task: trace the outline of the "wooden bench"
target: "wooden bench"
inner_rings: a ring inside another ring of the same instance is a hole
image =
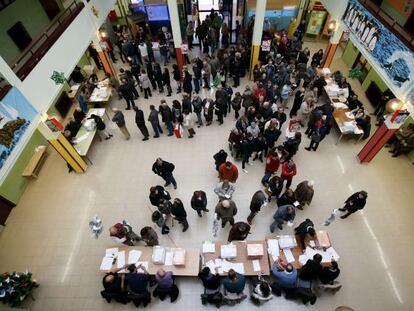
[[[47,146],[43,146],[45,147],[39,148],[37,149],[27,165],[22,174],[22,176],[27,177],[32,177],[37,178],[40,170],[46,159],[47,155]]]

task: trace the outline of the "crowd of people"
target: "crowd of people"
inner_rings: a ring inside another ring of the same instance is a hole
[[[300,24],[293,38],[289,39],[285,33],[273,37],[270,52],[260,52],[260,61],[253,69],[254,81],[239,92],[240,78],[248,74],[250,59],[249,45],[230,46],[228,27],[213,10],[208,18],[196,28],[190,22],[186,30],[189,49],[193,48],[192,41],[194,34],[200,39],[202,52],[200,56],[186,57],[187,64],[180,73],[178,66],[173,65],[172,80],[176,81],[177,93],[182,93],[182,100],[173,100],[170,106],[166,99],[161,100],[158,109],[151,103],[148,119],[134,101],[139,95],[135,86],[139,87],[146,98],[152,96],[151,89],[163,93],[166,87],[168,97],[172,92],[171,78],[167,66],[162,70],[153,53],[148,51],[151,46],[143,32],[134,40],[140,48],[129,48],[128,35],[119,30],[121,54],[131,65],[131,69],[124,69],[118,91],[127,103],[126,110],[133,108],[135,112],[135,122],[145,141],[150,137],[146,122],[150,122],[156,139],[163,133],[180,138],[184,129],[189,139],[195,136],[194,127],[211,126],[215,120],[219,126],[230,119],[235,124],[228,137],[228,149],[233,160],[223,148],[213,156],[219,182],[212,188],[217,196],[214,212],[214,222],[224,228],[230,224],[228,241],[245,240],[249,235],[254,219],[265,206],[271,205],[274,198],[276,210],[268,226],[271,233],[294,221],[297,214],[312,202],[315,182],[311,180],[302,180],[292,189],[292,183],[300,169],[294,159],[302,143],[302,131],[309,139],[309,146],[302,149],[315,152],[333,125],[333,107],[324,94],[325,78],[317,73],[323,58],[323,51],[319,50],[311,58],[309,49],[303,46],[304,24]],[[340,287],[335,281],[340,273],[337,262],[321,265],[322,257],[318,253],[298,270],[291,264],[279,259],[273,264],[271,278],[259,277],[251,278],[251,300],[259,305],[283,293],[287,299],[300,299],[304,304],[316,302],[315,285],[327,285],[336,289]],[[131,301],[146,304],[150,301],[149,284],[158,284],[152,296],[177,298],[178,292],[172,273],[160,269],[151,281],[144,266],[124,266],[129,272],[120,275],[115,269],[104,276],[105,296],[121,302]],[[171,185],[177,190],[177,182],[174,175],[175,165],[158,157],[152,167],[152,171],[164,180],[166,184],[149,187],[149,200],[155,209],[150,218],[162,234],[169,234],[175,220],[182,225],[183,233],[189,229],[184,200],[173,198],[165,188]],[[204,266],[198,275],[205,288],[201,298],[203,304],[236,304],[248,297],[245,293],[246,277],[232,270],[224,277]],[[236,161],[241,161],[241,170],[248,175],[247,166],[260,161],[264,171],[261,185],[253,195],[250,204],[250,213],[246,220],[236,220],[238,209],[234,200],[239,172]],[[130,246],[142,242],[149,246],[159,245],[158,233],[149,226],[143,227],[138,236],[127,222],[116,224],[109,229],[110,235],[115,242]],[[333,76],[347,99],[346,103],[364,132],[364,139],[369,136],[370,120],[357,96],[341,73],[336,71]],[[367,195],[366,191],[360,191],[348,198],[341,209],[343,220],[366,206]],[[191,208],[201,217],[209,211],[206,190],[195,190],[189,200]],[[171,33],[163,27],[158,36],[161,56],[165,66],[169,64]],[[315,229],[312,220],[306,219],[295,228],[295,233],[299,235],[302,247],[306,248],[306,237],[315,238]],[[128,140],[130,137],[122,110],[114,108],[114,121]],[[254,18],[243,31],[239,28],[236,34],[238,43],[251,41]],[[199,95],[201,88],[215,88],[215,95],[203,98]],[[290,108],[288,98],[295,97]],[[264,36],[269,35],[269,29],[264,29]],[[282,134],[282,127],[286,122],[286,129]]]

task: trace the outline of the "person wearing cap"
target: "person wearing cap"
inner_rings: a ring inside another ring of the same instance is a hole
[[[314,238],[316,233],[315,231],[313,222],[309,219],[308,218],[300,224],[299,225],[299,226],[295,228],[295,234],[299,235],[301,237],[300,238],[302,249],[305,249],[307,245],[305,244],[305,240],[308,235],[312,240]]]
[[[227,199],[231,199],[233,194],[235,190],[235,186],[227,180],[223,180],[223,181],[217,184],[214,190],[220,201]]]
[[[344,207],[339,209],[339,211],[343,212],[347,212],[347,213],[339,218],[344,219],[351,215],[359,210],[362,210],[365,206],[366,205],[367,193],[366,191],[361,191],[355,193],[348,198],[345,202],[345,203]]]
[[[245,240],[250,232],[250,225],[244,222],[236,222],[229,231],[228,242],[237,241],[241,241]]]
[[[234,223],[234,217],[237,213],[237,208],[235,202],[232,200],[226,199],[221,201],[216,205],[215,212],[217,214],[217,218],[222,220],[222,227],[223,229],[228,221],[232,226]]]
[[[230,162],[231,161],[226,161],[228,162],[222,163],[219,167],[219,177],[220,181],[228,180],[229,181],[234,184],[237,180],[239,175],[237,166]]]
[[[303,207],[307,204],[309,206],[312,201],[314,193],[314,182],[313,180],[309,181],[305,180],[298,184],[294,192],[296,200],[298,201],[300,205],[296,207],[299,209],[303,211]]]

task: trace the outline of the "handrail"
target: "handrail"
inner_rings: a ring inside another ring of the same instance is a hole
[[[31,71],[43,57],[60,36],[76,17],[85,6],[83,2],[78,2],[78,0],[73,0],[71,4],[64,10],[57,15],[45,29],[41,35],[40,35],[34,40],[29,45],[10,66],[19,78],[23,81]]]
[[[366,9],[386,27],[398,38],[410,49],[414,52],[414,36],[405,30],[404,26],[398,23],[391,15],[369,0],[358,0]],[[391,20],[393,20],[391,24],[382,16],[385,16]],[[409,37],[409,39],[406,38]]]

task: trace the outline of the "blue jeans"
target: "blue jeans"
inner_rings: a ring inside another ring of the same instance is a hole
[[[170,175],[161,176],[165,181],[166,182],[166,186],[172,183],[175,188],[177,185],[176,181],[172,173],[168,174]]]
[[[261,181],[263,183],[261,184],[268,183],[269,180],[272,174],[270,172],[266,171],[265,170],[265,174]]]
[[[197,112],[196,114],[197,118],[197,122],[199,126],[203,126],[202,116],[201,112]]]
[[[170,136],[173,135],[173,125],[171,121],[167,123],[166,122],[166,126]]]

